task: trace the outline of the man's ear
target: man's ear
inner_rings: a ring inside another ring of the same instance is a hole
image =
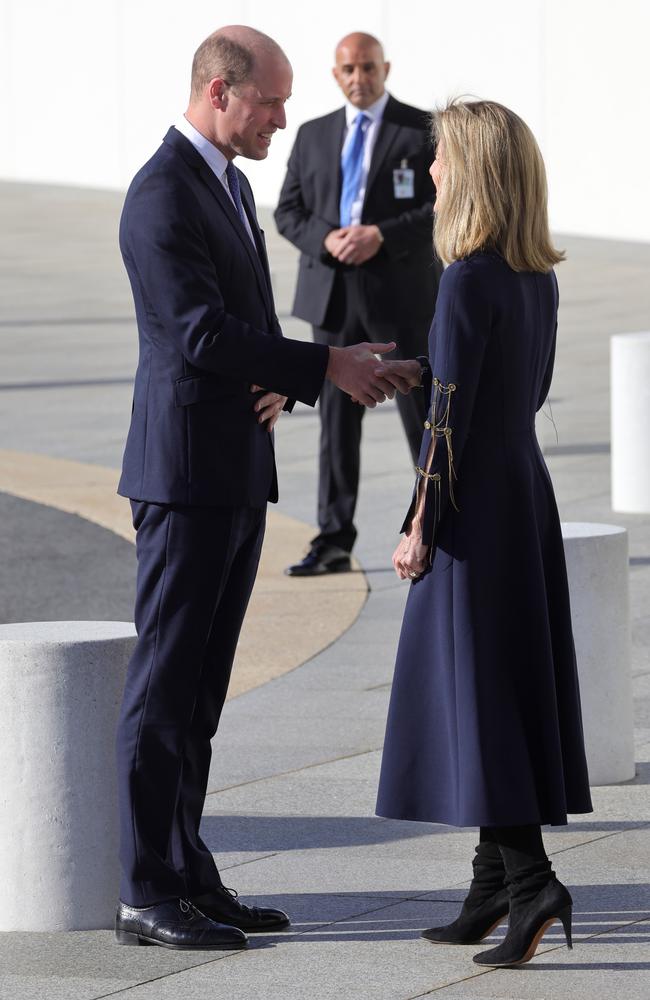
[[[384,62],[385,79],[389,77],[388,76],[390,72],[391,67],[391,63],[389,62]]]
[[[209,100],[212,107],[216,110],[225,110],[228,102],[227,87],[227,82],[222,78],[218,77],[211,80],[207,87]]]

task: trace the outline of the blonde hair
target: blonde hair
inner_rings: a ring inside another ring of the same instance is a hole
[[[444,184],[436,207],[434,240],[437,253],[446,264],[482,249],[496,249],[514,271],[546,272],[566,257],[552,245],[548,224],[546,172],[539,148],[530,128],[514,112],[495,102],[454,100],[433,115],[434,141],[443,143],[442,157]]]

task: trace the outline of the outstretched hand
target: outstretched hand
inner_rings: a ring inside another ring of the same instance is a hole
[[[414,388],[422,385],[422,367],[419,361],[414,360],[393,360],[380,362],[375,369],[376,375],[392,383],[396,390],[406,395]]]
[[[395,393],[394,383],[389,379],[375,373],[378,366],[376,355],[388,353],[395,349],[396,343],[370,343],[366,342],[343,348],[329,347],[329,361],[326,377],[355,400],[371,408],[388,398],[392,399]]]

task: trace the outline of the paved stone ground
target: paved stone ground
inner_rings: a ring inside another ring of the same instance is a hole
[[[557,432],[547,450],[563,519],[622,523],[629,529],[637,775],[631,783],[594,789],[595,813],[545,835],[558,872],[575,893],[575,949],[567,953],[556,928],[547,936],[535,960],[520,970],[480,971],[471,963],[472,948],[435,948],[418,938],[420,928],[452,918],[466,889],[475,831],[376,819],[372,813],[393,659],[406,587],[391,574],[390,555],[412,484],[406,448],[393,404],[366,414],[357,552],[372,589],[358,621],[334,645],[294,672],[231,701],[217,739],[203,831],[229,883],[247,895],[290,909],[294,926],[285,934],[254,939],[246,954],[179,953],[115,947],[110,931],[0,935],[0,997],[70,1000],[120,996],[134,1000],[177,998],[292,1000],[401,1000],[438,994],[446,1000],[498,998],[608,1000],[615,994],[650,996],[650,518],[613,515],[609,497],[608,341],[611,332],[648,328],[650,246],[565,238],[570,260],[559,269],[562,298],[560,343],[551,401]],[[3,447],[117,467],[130,406],[134,345],[130,298],[114,245],[120,197],[107,193],[0,184],[0,301],[0,417]],[[129,545],[80,519],[8,497],[0,497],[0,608],[3,620],[55,617],[123,618],[131,599],[133,556]],[[304,406],[279,426],[278,442],[283,512],[312,522],[315,508],[317,416]],[[288,335],[308,337],[306,326],[288,318],[296,257],[266,223],[280,312]]]

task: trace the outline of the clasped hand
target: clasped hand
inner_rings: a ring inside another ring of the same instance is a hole
[[[325,238],[324,245],[330,255],[342,263],[350,265],[361,265],[376,255],[380,248],[383,241],[379,228],[375,225],[352,225],[330,231]]]

